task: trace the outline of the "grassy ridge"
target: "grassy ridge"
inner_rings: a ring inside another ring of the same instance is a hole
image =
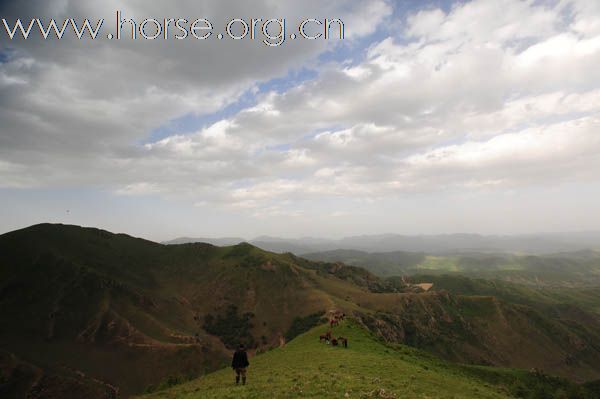
[[[456,365],[442,361],[420,351],[401,345],[392,347],[382,344],[364,329],[353,321],[348,321],[335,329],[334,335],[342,335],[349,338],[349,348],[333,347],[319,342],[318,337],[327,327],[319,326],[293,340],[286,346],[252,358],[247,386],[235,386],[231,369],[224,369],[179,386],[143,397],[144,399],[259,398],[424,398],[502,398],[517,397],[540,398],[594,398],[591,393],[564,380],[518,370]]]
[[[278,398],[300,397],[307,398],[350,397],[415,397],[476,398],[502,398],[506,396],[492,387],[484,387],[480,382],[425,356],[406,347],[396,351],[374,340],[364,329],[351,322],[346,322],[333,333],[349,337],[349,348],[333,347],[319,342],[318,335],[326,330],[324,326],[317,327],[293,340],[286,346],[252,358],[247,386],[234,386],[232,370],[225,369],[180,386],[150,395],[144,398],[176,398],[189,399],[212,398],[263,398],[267,396]]]

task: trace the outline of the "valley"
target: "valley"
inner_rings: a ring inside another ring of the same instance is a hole
[[[600,252],[591,250],[543,255],[528,255],[472,252],[468,253],[437,255],[422,253],[398,251],[388,252],[367,252],[352,250],[334,250],[330,251],[304,254],[303,257],[316,261],[339,262],[364,268],[381,277],[404,276],[420,274],[443,275],[458,275],[466,277],[499,280],[522,285],[573,288],[596,287],[600,285]]]

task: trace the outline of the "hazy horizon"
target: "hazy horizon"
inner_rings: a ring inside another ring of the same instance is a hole
[[[335,242],[350,238],[370,237],[368,238],[391,236],[414,238],[422,237],[427,238],[449,236],[475,236],[485,238],[541,237],[566,236],[600,235],[600,230],[549,231],[537,231],[518,233],[495,233],[467,232],[461,231],[436,233],[436,232],[415,233],[407,232],[394,232],[390,231],[380,232],[351,234],[336,236],[329,236],[307,235],[299,236],[262,234],[246,235],[231,233],[232,234],[214,235],[182,234],[171,236],[167,236],[166,238],[154,237],[125,230],[114,229],[100,225],[83,225],[61,221],[57,221],[47,222],[41,221],[27,225],[0,231],[0,235],[24,229],[43,224],[51,224],[73,226],[88,228],[96,228],[104,230],[117,234],[124,234],[160,243],[166,243],[183,239],[189,239],[196,240],[200,239],[213,240],[225,240],[232,239],[248,242],[265,241],[269,242],[282,241],[308,241],[312,240],[326,242]]]

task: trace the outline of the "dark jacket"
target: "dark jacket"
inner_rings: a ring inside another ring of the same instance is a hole
[[[238,350],[234,353],[231,366],[235,369],[240,368],[245,368],[249,366],[249,363],[246,351],[244,350]]]

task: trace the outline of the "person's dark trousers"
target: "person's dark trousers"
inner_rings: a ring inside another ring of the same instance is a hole
[[[246,369],[244,368],[238,368],[234,371],[236,371],[236,384],[239,384],[240,378],[241,376],[242,384],[245,385],[246,381]]]

